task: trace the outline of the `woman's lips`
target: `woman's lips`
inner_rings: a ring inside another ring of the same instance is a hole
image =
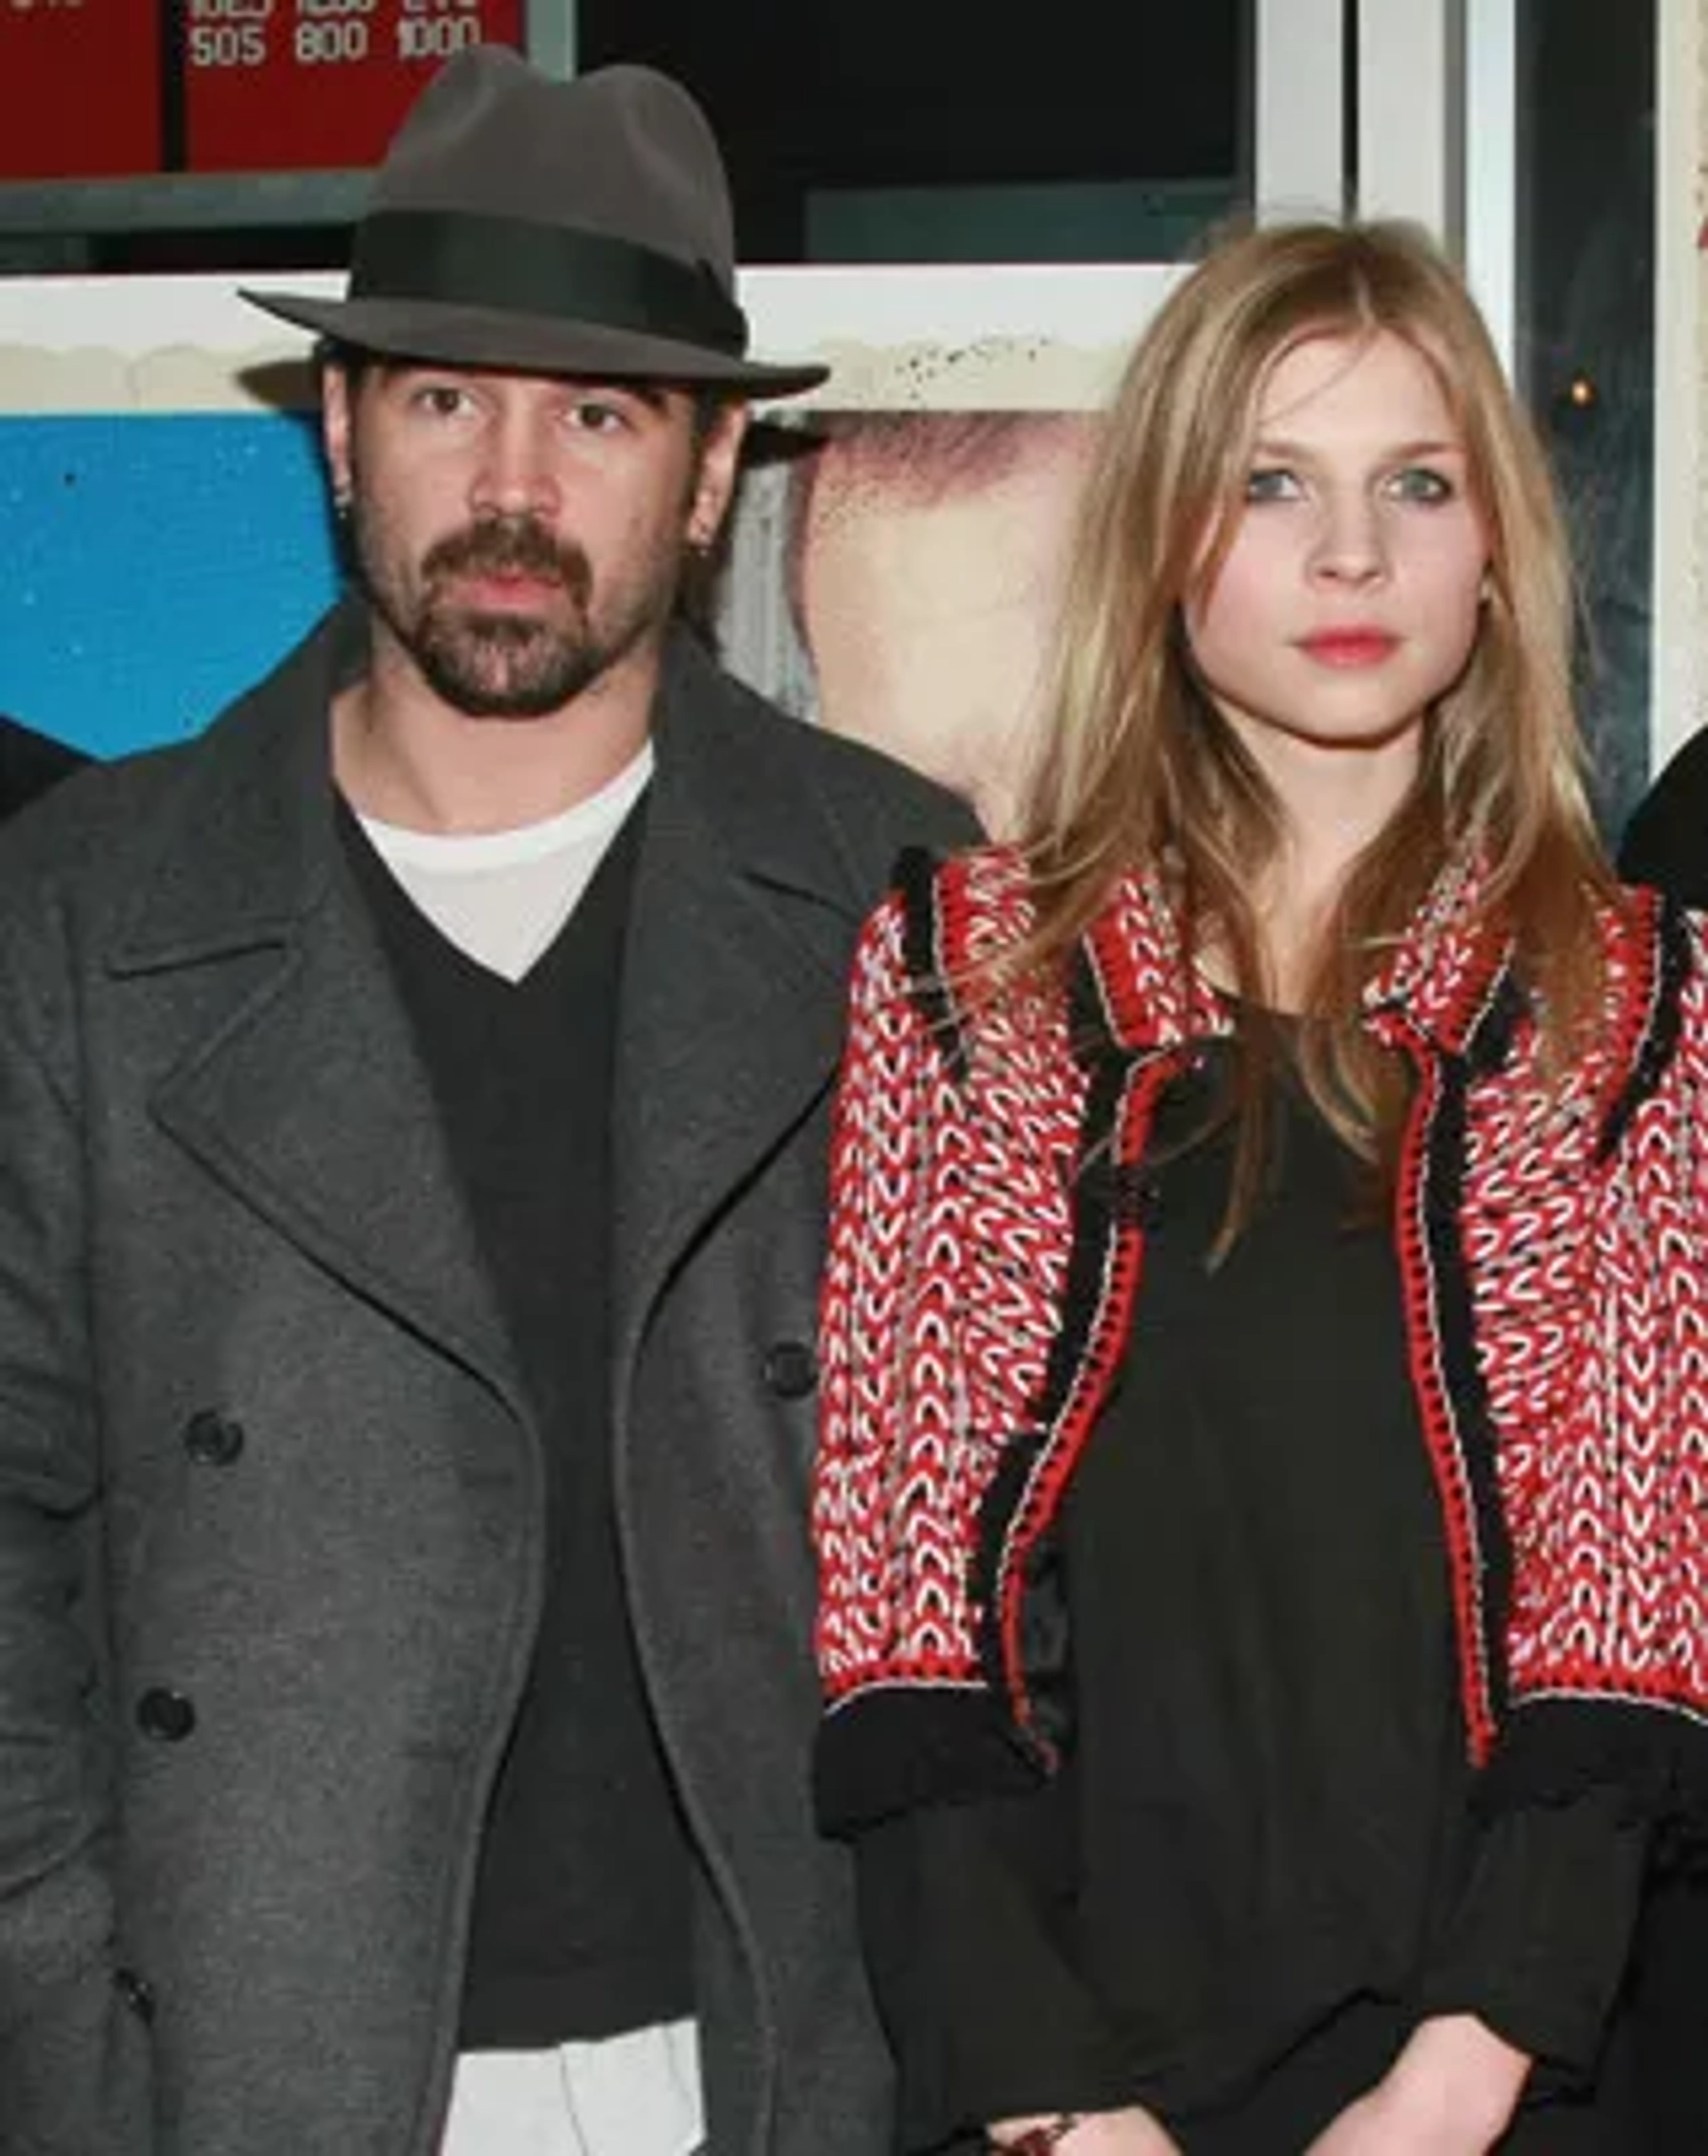
[[[1377,629],[1355,627],[1318,632],[1300,640],[1300,648],[1317,663],[1333,667],[1357,668],[1379,665],[1391,656],[1399,641],[1396,635]]]

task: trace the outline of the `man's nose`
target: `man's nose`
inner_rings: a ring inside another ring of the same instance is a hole
[[[505,515],[553,515],[560,506],[560,489],[547,424],[540,416],[521,408],[505,407],[495,414],[483,438],[481,459],[471,491],[471,505],[479,513]]]

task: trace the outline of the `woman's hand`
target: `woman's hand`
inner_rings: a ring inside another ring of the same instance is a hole
[[[1084,2114],[1057,2145],[1061,2156],[1182,2156],[1178,2144],[1148,2112],[1133,2107],[1116,2111]],[[987,2129],[990,2144],[997,2147],[1023,2135],[1027,2130],[1046,2123],[1049,2114],[994,2121]]]
[[[1342,2112],[1311,2144],[1306,2156],[1481,2156],[1494,2146],[1511,2121],[1532,2063],[1529,2055],[1508,2043],[1472,2015],[1434,2017],[1420,2024],[1382,2081]]]

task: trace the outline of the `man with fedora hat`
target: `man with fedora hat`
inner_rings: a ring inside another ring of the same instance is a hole
[[[807,387],[821,371],[747,358],[723,172],[703,116],[677,85],[640,68],[552,82],[504,51],[454,59],[418,100],[379,173],[343,301],[263,300],[325,339],[325,447],[352,570],[352,595],[197,741],[80,775],[9,830],[0,852],[0,2156],[874,2156],[889,2146],[887,2071],[858,1966],[847,1876],[810,1824],[811,1568],[804,1518],[828,1094],[853,938],[901,844],[966,835],[959,806],[883,759],[782,717],[721,674],[673,615],[686,559],[713,545],[733,486],[747,396]]]

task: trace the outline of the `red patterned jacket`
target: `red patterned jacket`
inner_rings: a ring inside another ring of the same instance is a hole
[[[1224,1007],[1184,960],[1166,905],[1142,879],[1126,881],[1083,940],[1060,995],[963,1002],[949,986],[1026,930],[1025,872],[1012,852],[992,848],[939,867],[912,858],[860,944],[833,1151],[831,1246],[822,1308],[823,1418],[813,1520],[823,1583],[818,1647],[827,1708],[818,1765],[822,1816],[842,1829],[918,1801],[1016,1784],[1052,1765],[1068,1713],[1055,1522],[1060,1499],[1121,1361],[1146,1249],[1137,1190],[1155,1099],[1203,1039],[1227,1030]],[[1447,874],[1367,997],[1366,1023],[1416,1071],[1394,1207],[1413,1379],[1438,1493],[1451,1574],[1467,1745],[1488,1794],[1564,1796],[1590,1780],[1615,1780],[1647,1817],[1678,1817],[1708,1786],[1708,935],[1700,921],[1644,892],[1606,917],[1607,1010],[1600,1046],[1565,1083],[1543,1082],[1535,1033],[1502,942],[1477,925],[1470,876]]]

